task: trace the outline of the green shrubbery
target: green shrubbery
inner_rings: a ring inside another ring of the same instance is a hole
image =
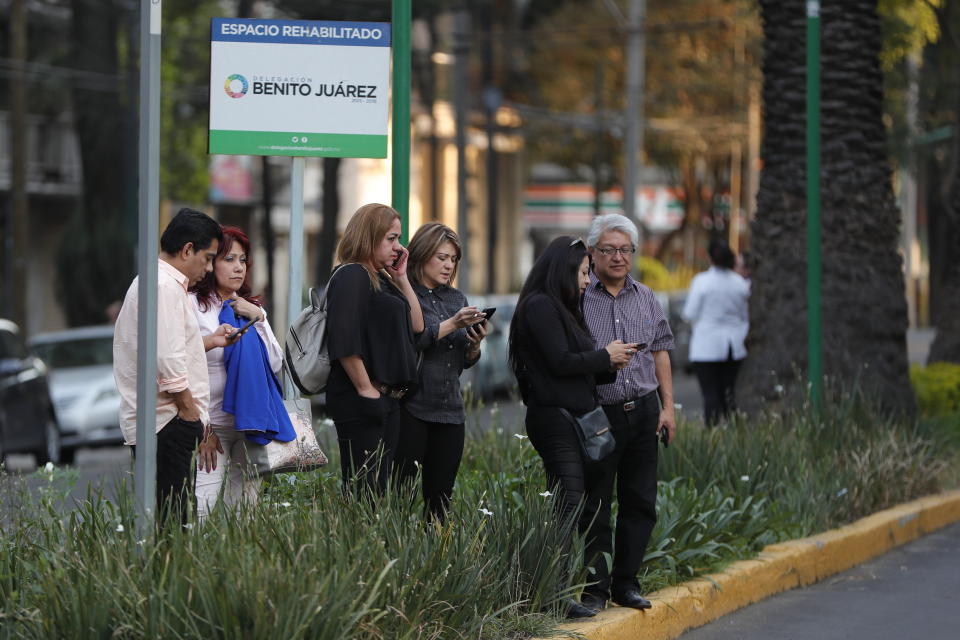
[[[582,571],[581,542],[576,540],[571,556],[563,557],[540,462],[528,440],[508,428],[495,427],[469,435],[452,513],[446,526],[425,525],[414,491],[394,491],[378,502],[345,499],[339,492],[335,460],[326,471],[280,475],[266,485],[260,505],[236,519],[218,511],[202,529],[175,531],[159,539],[137,540],[128,493],[116,503],[94,496],[65,516],[56,505],[62,472],[52,474],[39,498],[8,493],[0,550],[0,638],[202,638],[517,638],[546,633],[556,625],[557,584],[566,576],[571,591],[590,578]],[[682,424],[678,442],[661,452],[660,518],[649,547],[642,588],[649,591],[753,554],[769,543],[811,533],[937,489],[937,473],[942,464],[927,440],[875,418],[857,402],[835,405],[817,422],[801,411],[709,431],[696,424]]]
[[[910,372],[910,379],[917,397],[918,407],[923,417],[937,417],[960,414],[960,364],[937,362],[924,367],[917,365],[912,366]]]

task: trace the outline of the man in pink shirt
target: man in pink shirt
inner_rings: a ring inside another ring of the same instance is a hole
[[[157,472],[156,485],[159,520],[162,524],[170,512],[178,513],[182,524],[187,524],[189,496],[193,492],[194,480],[191,465],[196,447],[208,428],[209,385],[204,344],[187,290],[210,271],[222,237],[221,226],[204,213],[184,208],[171,221],[162,235],[158,269],[157,320]],[[113,351],[114,373],[121,399],[120,424],[126,444],[131,445],[136,456],[138,282],[136,277],[127,292],[116,322]],[[225,346],[228,341],[226,327],[220,327],[214,337],[215,346]]]

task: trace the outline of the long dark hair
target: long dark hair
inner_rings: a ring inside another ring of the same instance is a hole
[[[509,344],[509,358],[512,370],[518,375],[522,368],[518,340],[523,341],[522,333],[523,319],[525,312],[525,302],[534,294],[542,293],[553,299],[562,310],[561,319],[568,332],[592,343],[591,333],[584,319],[578,280],[578,272],[583,260],[588,254],[584,242],[570,236],[561,236],[552,241],[536,261],[526,279],[519,295],[516,310],[511,321]]]
[[[234,242],[239,243],[247,257],[245,279],[237,293],[241,297],[258,306],[262,306],[261,296],[253,296],[251,286],[253,261],[252,260],[250,242],[245,233],[237,227],[227,226],[222,229],[223,238],[214,259],[214,263],[226,256],[232,249]],[[215,271],[206,274],[202,280],[192,287],[190,291],[196,293],[197,298],[200,309],[205,312],[214,304],[218,304],[219,299],[217,291]]]

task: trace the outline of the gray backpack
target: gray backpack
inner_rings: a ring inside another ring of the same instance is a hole
[[[285,343],[285,361],[292,380],[297,388],[306,396],[321,393],[325,390],[331,369],[331,364],[328,351],[326,326],[327,318],[327,295],[329,282],[321,295],[314,287],[309,290],[310,305],[304,309],[289,328]]]

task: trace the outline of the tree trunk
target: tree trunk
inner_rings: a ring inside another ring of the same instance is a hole
[[[72,99],[83,177],[83,194],[80,208],[65,232],[57,256],[59,300],[70,325],[106,322],[105,308],[111,303],[122,299],[133,271],[132,251],[123,218],[124,170],[123,135],[117,135],[118,124],[123,122],[122,96],[124,88],[119,75],[118,45],[124,8],[110,1],[73,0],[71,29],[72,63],[78,70],[100,74],[108,82],[91,87],[91,79],[78,78],[72,87]]]
[[[960,133],[955,132],[951,153],[952,160],[948,167],[947,188],[935,213],[931,211],[931,270],[937,281],[936,289],[930,288],[936,295],[936,304],[933,309],[933,323],[936,328],[936,334],[928,356],[928,363],[939,362],[951,362],[960,363],[960,262],[957,257],[960,240]]]
[[[322,224],[319,241],[319,252],[317,268],[317,286],[324,286],[329,279],[334,260],[334,255],[337,239],[337,223],[339,215],[340,201],[338,185],[339,171],[342,158],[329,157],[323,160],[322,220]]]
[[[931,282],[931,303],[933,324],[936,328],[936,335],[929,352],[928,363],[941,361],[960,363],[960,262],[957,257],[960,244],[960,133],[954,123],[954,132],[948,160],[934,175],[944,175],[943,188],[934,200],[929,219]],[[960,13],[955,4],[942,7],[938,14],[942,35],[942,42],[935,46],[933,55],[946,60],[937,65],[931,65],[935,71],[945,67],[954,69],[953,77],[960,80],[960,68],[956,62],[956,53],[960,44],[960,33],[956,30],[960,19]],[[952,90],[952,102],[955,116],[960,115],[960,95],[955,86]]]
[[[822,6],[822,249],[823,261],[822,294],[824,369],[830,384],[849,389],[857,385],[884,410],[911,414],[915,403],[909,382],[905,338],[907,315],[901,260],[897,254],[899,215],[892,193],[882,113],[882,79],[879,65],[880,29],[875,0],[825,1]],[[764,164],[758,196],[758,212],[753,227],[752,246],[759,259],[750,306],[751,328],[739,396],[744,406],[754,408],[777,395],[777,384],[798,391],[806,387],[792,384],[807,365],[806,337],[805,140],[805,2],[801,0],[760,0],[764,31],[763,93],[766,129],[762,152]]]

